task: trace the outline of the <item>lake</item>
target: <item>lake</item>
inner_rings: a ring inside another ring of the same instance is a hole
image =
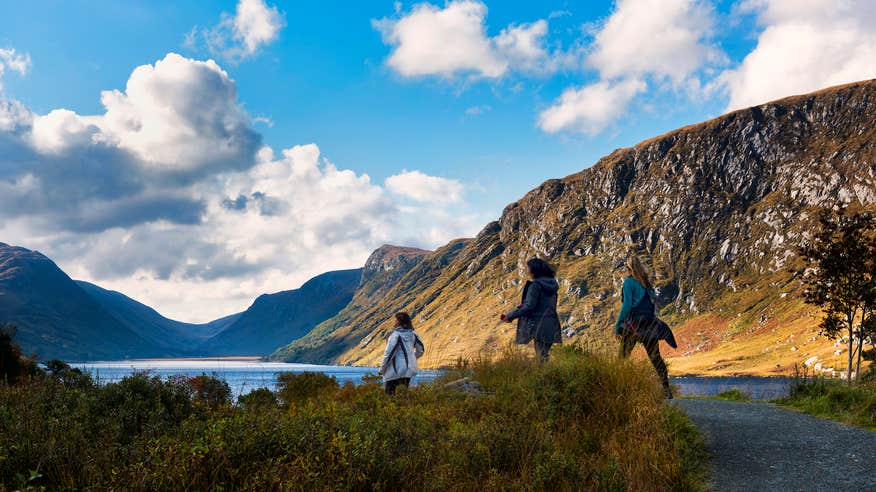
[[[341,385],[349,381],[355,384],[361,383],[363,376],[370,374],[376,375],[378,368],[368,367],[340,366],[269,362],[254,360],[210,359],[145,359],[139,360],[105,361],[71,363],[71,366],[90,373],[102,383],[116,382],[136,371],[146,371],[164,378],[175,375],[196,376],[202,374],[213,375],[226,381],[235,397],[258,388],[267,388],[276,389],[276,381],[278,373],[289,372],[297,373],[306,372],[321,372],[335,377]],[[411,384],[416,384],[433,380],[437,375],[437,371],[421,371]]]
[[[376,375],[377,369],[372,367],[336,366],[225,359],[150,359],[146,360],[103,361],[75,363],[71,365],[91,374],[104,383],[117,381],[135,371],[148,371],[163,378],[175,375],[195,376],[204,373],[224,379],[229,385],[235,397],[255,389],[264,387],[275,389],[277,374],[284,372],[321,372],[335,377],[341,385],[347,382],[360,384],[364,375]],[[686,376],[672,378],[672,383],[678,390],[679,396],[711,396],[730,389],[737,389],[751,395],[754,399],[765,400],[777,398],[787,395],[789,378],[740,376],[736,377],[713,377]],[[412,384],[420,384],[431,381],[438,375],[438,371],[421,371]]]

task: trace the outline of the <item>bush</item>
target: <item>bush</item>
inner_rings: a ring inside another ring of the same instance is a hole
[[[13,326],[0,323],[0,381],[4,381],[10,384],[15,384],[21,380],[24,376],[35,376],[39,375],[40,371],[34,359],[24,357],[21,351],[20,346],[13,341],[17,329]]]
[[[192,389],[195,402],[206,406],[212,409],[216,409],[223,405],[227,405],[231,403],[231,393],[230,388],[226,381],[218,378],[214,375],[210,376],[202,373],[201,375],[189,378],[188,383]]]
[[[240,395],[238,398],[238,404],[246,409],[265,408],[272,408],[278,406],[278,399],[275,393],[267,388],[258,388],[245,395]]]
[[[286,372],[278,375],[279,398],[286,405],[296,404],[299,405],[311,399],[327,397],[332,395],[338,390],[339,386],[336,379],[323,373],[311,372],[294,373]]]
[[[80,369],[72,367],[63,361],[58,359],[53,359],[45,363],[46,370],[50,376],[69,386],[73,386],[83,388],[94,385],[94,381],[90,374],[82,372]]]
[[[511,351],[499,361],[478,360],[451,370],[437,384],[421,386],[388,398],[376,384],[339,387],[333,378],[314,374],[280,374],[285,409],[272,403],[273,393],[262,388],[240,398],[240,407],[224,407],[218,412],[192,410],[192,389],[177,380],[163,381],[144,373],[105,387],[79,388],[67,386],[52,378],[38,384],[0,387],[0,483],[16,487],[33,477],[32,485],[51,489],[222,490],[510,490],[694,490],[702,488],[702,448],[698,433],[682,413],[665,403],[652,369],[636,362],[600,359],[572,349],[560,349],[546,365]],[[480,397],[444,387],[441,383],[467,375],[484,385]]]

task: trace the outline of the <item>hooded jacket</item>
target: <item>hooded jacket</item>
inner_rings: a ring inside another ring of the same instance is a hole
[[[418,371],[418,359],[424,354],[425,348],[418,335],[410,328],[401,327],[395,329],[388,337],[383,359],[379,372],[383,375],[384,381],[414,377]]]
[[[507,314],[507,320],[518,319],[516,338],[516,343],[525,344],[534,339],[544,343],[561,343],[562,335],[557,310],[559,284],[555,278],[549,277],[540,277],[531,281],[527,281],[523,289],[522,304],[516,309]]]

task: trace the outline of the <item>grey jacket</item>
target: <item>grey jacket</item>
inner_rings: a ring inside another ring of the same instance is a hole
[[[411,328],[397,328],[389,335],[383,359],[379,371],[385,381],[414,377],[418,371],[418,359],[424,354],[425,348],[418,335]]]
[[[525,344],[534,339],[544,343],[559,343],[563,340],[557,312],[558,293],[559,287],[557,280],[550,277],[541,277],[526,283],[524,287],[521,306],[506,315],[509,320],[517,319],[518,323],[515,343]]]

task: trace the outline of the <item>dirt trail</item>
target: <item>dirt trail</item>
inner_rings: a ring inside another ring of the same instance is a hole
[[[712,489],[718,491],[876,491],[876,473],[873,468],[876,458],[876,432],[859,429],[783,409],[771,404],[705,400],[682,400],[675,402],[703,432],[708,450],[712,456]]]

